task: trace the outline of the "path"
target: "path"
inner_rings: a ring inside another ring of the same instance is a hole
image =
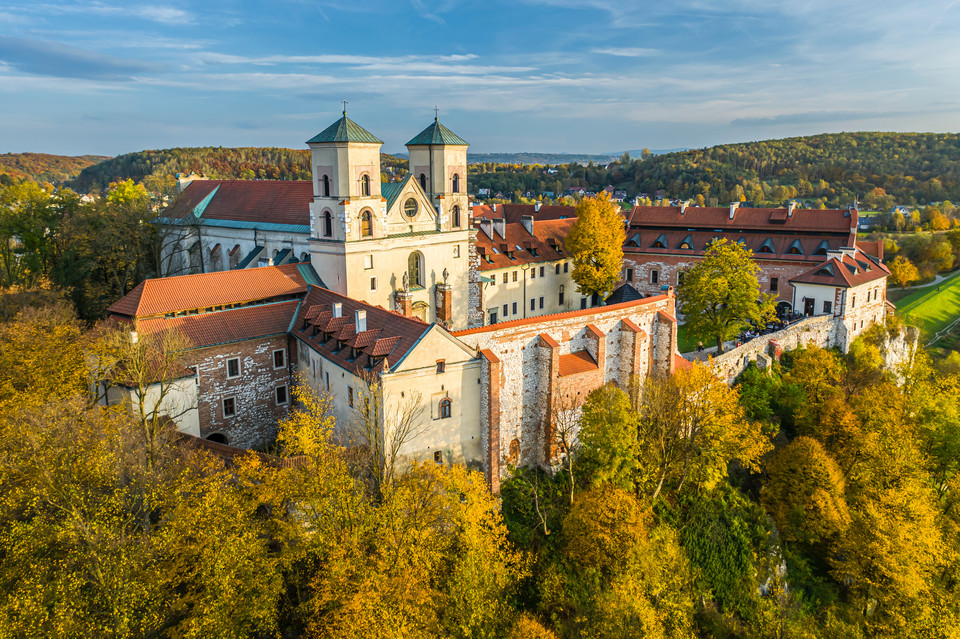
[[[894,291],[910,290],[928,287],[938,284],[947,279],[957,274],[954,272],[946,276],[938,274],[935,277],[932,281],[922,284],[905,287],[891,287],[887,290]]]

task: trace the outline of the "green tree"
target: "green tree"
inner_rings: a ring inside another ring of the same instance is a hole
[[[583,474],[587,476],[593,484],[608,483],[624,490],[633,490],[637,465],[637,416],[626,393],[611,383],[592,392],[582,407],[579,438],[581,448],[577,461]]]
[[[752,252],[737,243],[731,243],[723,238],[710,243],[702,260],[686,271],[683,281],[678,288],[677,295],[680,309],[685,315],[685,324],[690,334],[701,339],[715,341],[719,353],[723,353],[723,343],[733,338],[751,323],[762,324],[773,317],[775,297],[768,294],[761,294],[757,276],[760,268],[752,259]]]
[[[572,278],[577,284],[578,290],[582,295],[604,294],[612,291],[620,277],[623,257],[623,247],[626,237],[623,217],[618,207],[609,199],[609,195],[603,192],[594,197],[585,198],[577,204],[577,218],[565,240],[565,246],[574,263]]]

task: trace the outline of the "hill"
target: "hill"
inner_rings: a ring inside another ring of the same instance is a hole
[[[66,156],[37,153],[5,153],[0,155],[0,175],[7,175],[17,180],[28,178],[38,182],[46,182],[57,183],[69,180],[75,177],[84,169],[108,159],[108,156],[87,155],[79,156]]]
[[[79,192],[99,191],[107,187],[110,183],[128,179],[141,183],[148,178],[161,178],[175,176],[179,173],[197,172],[214,179],[244,179],[311,180],[309,150],[296,150],[283,148],[257,147],[228,148],[222,147],[198,147],[148,150],[121,155],[85,168],[69,185]],[[386,180],[406,175],[406,161],[384,154],[381,158]]]
[[[573,187],[596,191],[608,185],[627,191],[628,195],[646,194],[655,199],[658,193],[669,198],[694,198],[700,194],[708,205],[712,201],[722,204],[733,200],[777,204],[789,199],[803,199],[814,205],[843,207],[857,200],[870,207],[889,208],[893,203],[911,205],[960,197],[960,134],[862,132],[829,134],[717,146],[632,159],[628,154],[607,168],[600,166],[527,167],[506,165],[473,167],[470,183],[471,190],[487,187],[510,195],[516,191],[560,191]]]
[[[593,155],[587,154],[517,152],[519,153],[468,153],[468,164],[483,163],[523,164],[528,165],[536,164],[553,165],[576,163],[577,164],[588,164],[592,162],[596,164],[606,164],[618,158],[620,154],[609,154]]]

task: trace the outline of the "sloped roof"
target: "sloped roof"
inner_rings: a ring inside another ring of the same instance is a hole
[[[386,200],[387,204],[386,208],[389,211],[397,199],[412,176],[408,174],[399,182],[390,182],[381,184],[381,196]]]
[[[586,350],[558,356],[558,373],[561,377],[590,371],[598,369],[598,364],[588,352]]]
[[[643,295],[635,288],[632,285],[625,283],[613,291],[608,298],[604,301],[608,305],[634,301],[643,299]]]
[[[369,367],[372,358],[386,357],[387,364],[391,367],[404,358],[407,354],[433,326],[418,319],[405,317],[397,313],[350,298],[321,287],[311,286],[292,326],[292,335],[309,344],[311,348],[325,358],[351,371]],[[356,334],[355,313],[358,309],[366,311],[366,331]],[[333,306],[336,302],[341,304],[342,317],[333,318]],[[351,360],[351,346],[356,347],[361,353],[355,360]],[[322,339],[324,331],[334,337],[324,343]],[[337,339],[347,343],[337,352]],[[372,370],[379,372],[379,365]],[[314,326],[319,333],[314,335]]]
[[[845,253],[840,256],[833,256],[810,269],[789,280],[792,283],[803,283],[848,288],[857,286],[882,279],[888,276],[891,272],[880,261],[857,248],[852,256]]]
[[[564,239],[575,220],[553,220],[535,221],[533,225],[534,232],[532,236],[521,223],[505,223],[506,238],[501,237],[498,231],[492,229],[493,239],[483,231],[478,231],[476,238],[476,250],[481,255],[479,270],[486,271],[534,263],[556,261],[570,257],[563,250]],[[504,244],[513,255],[513,260],[504,252]],[[480,227],[478,222],[474,227]]]
[[[193,348],[197,348],[286,333],[299,303],[298,299],[289,301],[172,318],[154,318],[137,321],[138,331],[146,334],[171,328],[182,332],[190,341]]]
[[[214,220],[293,225],[305,227],[305,232],[309,232],[309,205],[313,198],[313,187],[311,181],[203,180],[195,180],[189,184],[176,200],[163,214],[167,219],[174,220],[196,219],[201,222]]]
[[[734,229],[761,229],[784,234],[805,231],[825,233],[850,234],[857,224],[857,210],[837,210],[796,209],[789,215],[787,209],[738,207],[730,220],[729,207],[699,207],[687,206],[681,214],[681,207],[663,206],[635,206],[631,212],[629,222],[631,227],[639,228],[646,227],[667,228],[671,227],[727,230]]]
[[[520,222],[522,216],[532,216],[536,220],[565,219],[575,219],[577,215],[575,207],[563,205],[541,205],[540,209],[536,211],[536,205],[518,204],[497,204],[495,211],[491,205],[474,204],[472,211],[474,219],[485,218],[505,219],[509,223],[515,223]]]
[[[836,250],[847,245],[848,236],[836,234],[826,237],[814,235],[795,235],[787,233],[760,232],[756,231],[742,234],[734,232],[692,231],[685,229],[664,230],[654,227],[639,230],[630,230],[627,235],[628,239],[624,246],[625,253],[630,254],[640,253],[647,254],[688,256],[704,254],[707,244],[718,236],[732,242],[739,242],[754,253],[754,258],[762,260],[784,260],[815,263],[824,260],[826,250]],[[788,253],[789,249],[797,241],[802,254]],[[678,248],[684,241],[692,241],[692,250]],[[666,248],[652,247],[658,239],[665,244]],[[762,246],[767,246],[771,252],[760,252]]]
[[[280,266],[270,266],[145,280],[107,310],[112,314],[123,317],[146,317],[182,311],[234,304],[264,301],[298,295],[307,291],[307,283],[298,263]]]
[[[350,142],[372,143],[383,144],[381,140],[347,117],[345,111],[342,117],[314,137],[307,141],[307,144],[317,143]]]
[[[439,122],[437,118],[431,124],[412,139],[405,146],[424,145],[445,145],[468,146],[468,143]]]

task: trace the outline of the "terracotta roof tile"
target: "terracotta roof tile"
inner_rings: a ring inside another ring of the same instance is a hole
[[[580,351],[559,356],[559,361],[558,372],[561,377],[590,371],[597,370],[598,366],[596,362],[590,354],[586,351]]]
[[[675,371],[692,368],[694,364],[692,361],[686,359],[679,354],[674,352],[674,369]]]
[[[852,256],[846,253],[841,256],[832,256],[825,261],[789,280],[792,283],[805,283],[848,288],[856,286],[886,278],[890,273],[886,266],[857,248]]]
[[[372,363],[371,358],[387,358],[388,365],[392,366],[401,360],[432,326],[421,321],[404,317],[386,309],[361,302],[320,287],[311,286],[301,306],[301,311],[293,325],[292,335],[307,343],[323,357],[349,370],[368,368]],[[331,309],[334,303],[340,303],[343,317],[327,319],[324,326],[317,325],[321,333],[315,336],[311,327],[303,319],[311,307],[318,306]],[[337,339],[347,341],[355,337],[354,312],[365,309],[368,331],[361,332],[354,347],[364,353],[354,360],[350,359],[352,348],[337,349]],[[322,342],[323,332],[336,333],[338,338]],[[368,346],[359,346],[361,342]]]
[[[191,182],[174,203],[163,214],[166,218],[177,219],[189,216],[199,204],[216,189],[216,192],[203,209],[201,219],[211,219],[250,222],[261,222],[298,225],[310,225],[309,204],[313,199],[313,186],[311,181],[227,180],[196,180]]]
[[[542,205],[538,212],[535,205],[517,204],[498,204],[495,212],[490,205],[475,204],[472,210],[473,219],[486,218],[505,218],[507,223],[519,223],[522,216],[532,216],[537,220],[575,219],[577,215],[575,207],[564,205]]]
[[[505,268],[526,264],[557,261],[571,258],[563,249],[564,239],[575,220],[546,220],[533,223],[534,235],[530,234],[522,223],[506,223],[504,229],[507,237],[502,237],[496,230],[492,230],[493,238],[487,235],[485,231],[479,230],[477,234],[477,250],[481,255],[479,269],[483,271]],[[513,260],[508,256],[513,254]]]
[[[856,210],[839,210],[795,209],[790,216],[785,209],[737,207],[732,220],[729,214],[729,207],[693,207],[688,205],[681,214],[681,207],[663,206],[636,206],[631,212],[629,221],[630,227],[682,228],[735,229],[789,229],[780,233],[791,233],[797,231],[806,231],[840,233],[849,233],[856,228],[858,216]]]
[[[190,341],[194,348],[286,333],[298,305],[298,301],[289,301],[172,318],[154,318],[139,320],[137,324],[137,330],[145,334],[172,328],[182,332]]]
[[[307,292],[307,285],[296,264],[280,266],[273,266],[153,279],[144,281],[108,309],[112,315],[124,317],[144,317],[219,306],[287,298]]]

